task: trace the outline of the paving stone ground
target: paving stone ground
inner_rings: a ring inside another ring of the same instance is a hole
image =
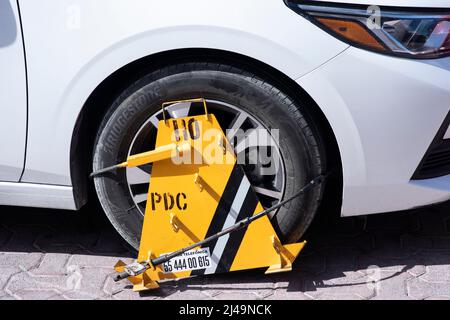
[[[267,276],[259,271],[255,271],[204,277],[166,283],[158,290],[142,294],[134,293],[126,282],[116,284],[112,280],[112,267],[118,258],[131,260],[134,254],[130,251],[98,209],[85,209],[80,213],[39,209],[0,207],[0,299],[232,299],[450,299],[450,202],[437,206],[400,213],[394,213],[354,218],[336,218],[323,215],[316,220],[307,235],[308,245],[301,255],[292,272]]]

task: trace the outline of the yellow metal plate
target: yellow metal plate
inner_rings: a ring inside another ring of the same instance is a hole
[[[150,253],[155,257],[172,252],[197,242],[247,217],[263,210],[242,169],[236,163],[236,158],[214,114],[177,119],[170,119],[159,123],[156,147],[163,147],[170,144],[188,141],[192,146],[192,152],[185,152],[170,159],[159,161],[153,164],[138,261],[147,261]],[[214,273],[265,267],[270,267],[269,272],[278,272],[288,270],[305,243],[282,246],[268,218],[265,217],[253,223],[247,228],[223,237],[203,248],[209,250],[211,265],[207,268],[200,268],[197,263],[195,271],[187,270],[179,272],[165,270],[163,265],[150,269],[142,276],[138,277],[143,282],[134,288],[139,291],[144,286],[145,282],[187,277],[207,273]],[[132,281],[136,285],[136,277]]]

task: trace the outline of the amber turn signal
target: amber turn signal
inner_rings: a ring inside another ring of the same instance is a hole
[[[349,41],[355,43],[359,45],[364,46],[380,51],[385,51],[385,47],[381,44],[362,26],[358,22],[341,20],[330,18],[317,18],[317,21],[325,26],[332,31],[343,37]]]

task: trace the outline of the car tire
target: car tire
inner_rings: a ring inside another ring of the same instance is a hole
[[[279,129],[279,149],[285,165],[284,197],[290,197],[312,178],[324,172],[326,164],[323,145],[318,132],[307,112],[307,106],[293,99],[276,87],[253,74],[232,66],[222,64],[197,62],[178,64],[162,68],[148,74],[124,90],[109,108],[99,128],[95,142],[92,167],[94,171],[122,162],[126,159],[129,147],[136,132],[150,116],[160,109],[162,102],[200,97],[222,101],[238,106],[262,122],[266,127]],[[134,248],[138,250],[143,220],[143,216],[134,203],[129,191],[124,170],[119,170],[94,179],[95,188],[100,202],[110,221],[124,239]],[[282,207],[272,219],[272,223],[283,241],[288,243],[298,241],[310,224],[318,208],[322,196],[323,186],[318,186],[307,193]]]

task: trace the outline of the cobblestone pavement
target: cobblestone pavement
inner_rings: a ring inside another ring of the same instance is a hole
[[[23,208],[0,207],[0,299],[262,299],[450,299],[450,203],[430,208],[401,213],[376,215],[365,218],[332,219],[321,217],[314,223],[307,236],[308,244],[298,261],[293,272],[266,276],[261,271],[245,272],[216,276],[210,276],[166,283],[158,290],[142,294],[133,293],[126,282],[116,284],[111,280],[112,268],[118,258],[130,259],[133,255],[98,210],[86,209],[79,213]]]

